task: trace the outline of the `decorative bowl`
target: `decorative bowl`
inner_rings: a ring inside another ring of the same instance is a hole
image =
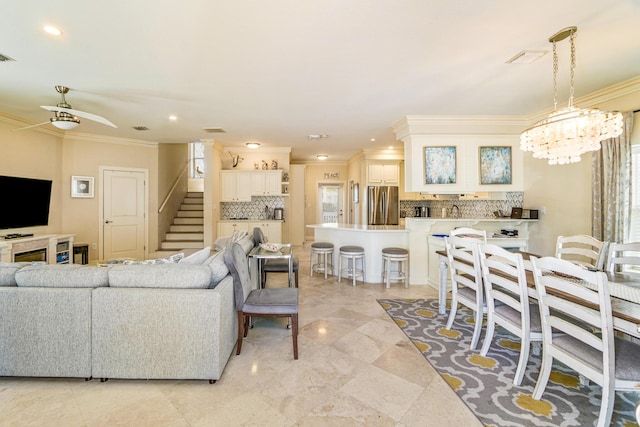
[[[282,249],[282,244],[278,243],[272,243],[266,242],[268,243],[264,243],[260,244],[261,248],[267,251],[272,252],[276,252]]]

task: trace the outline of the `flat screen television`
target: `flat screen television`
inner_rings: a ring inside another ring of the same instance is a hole
[[[6,176],[0,176],[0,196],[3,201],[3,207],[0,211],[0,229],[9,229],[48,225],[51,194],[52,181],[48,180]]]

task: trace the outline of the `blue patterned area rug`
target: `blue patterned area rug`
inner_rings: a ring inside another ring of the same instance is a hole
[[[400,300],[380,298],[379,303],[424,356],[454,390],[481,422],[488,426],[591,426],[596,424],[601,403],[601,387],[597,385],[580,386],[578,373],[555,362],[548,385],[540,401],[533,400],[532,396],[540,366],[540,355],[530,354],[522,385],[514,386],[513,379],[519,355],[519,339],[500,327],[496,327],[496,334],[486,358],[479,355],[484,336],[484,330],[476,352],[469,349],[474,324],[470,309],[459,308],[451,330],[445,330],[447,315],[439,315],[437,299]],[[633,411],[640,394],[617,392],[611,425],[626,427],[637,426]]]

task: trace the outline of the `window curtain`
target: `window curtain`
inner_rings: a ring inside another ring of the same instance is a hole
[[[592,194],[593,198],[592,217],[592,236],[602,241],[617,242],[625,242],[628,235],[630,226],[631,212],[632,180],[631,181],[632,167],[631,132],[633,125],[633,112],[627,112],[623,114],[623,133],[618,137],[605,140],[601,142],[601,149],[592,154]]]

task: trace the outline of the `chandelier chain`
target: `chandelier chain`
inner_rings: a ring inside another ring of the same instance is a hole
[[[554,110],[557,110],[557,81],[558,67],[558,63],[557,44],[555,40],[553,42],[553,94]]]
[[[576,60],[575,37],[575,32],[571,30],[570,39],[570,90],[568,106],[571,107],[573,106],[574,92],[574,79]]]

